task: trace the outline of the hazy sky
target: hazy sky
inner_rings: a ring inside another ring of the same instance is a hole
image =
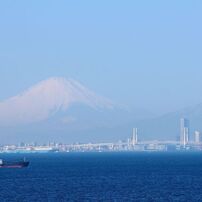
[[[48,0],[20,1],[0,1],[0,100],[3,100],[24,90],[41,80],[54,76],[70,77],[79,81],[97,93],[110,98],[114,101],[132,107],[141,107],[159,113],[163,113],[194,104],[202,102],[202,28],[201,24],[202,18],[202,1],[187,0],[149,1],[120,1],[116,0],[88,1],[52,1]]]

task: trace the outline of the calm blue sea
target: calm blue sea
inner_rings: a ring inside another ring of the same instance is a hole
[[[49,201],[47,202],[58,201],[107,201],[111,202],[134,201],[167,201],[165,202],[174,201],[202,201],[202,153],[67,153],[63,154],[57,153],[55,154],[0,154],[0,158],[8,160],[17,160],[21,159],[25,156],[30,162],[30,167],[22,169],[0,169],[0,202],[7,201],[32,202]]]

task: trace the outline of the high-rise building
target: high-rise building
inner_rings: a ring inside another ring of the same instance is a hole
[[[200,132],[199,131],[195,131],[194,135],[195,139],[195,143],[198,144],[200,144]]]
[[[189,120],[184,118],[181,118],[180,121],[180,144],[185,146],[189,141]]]
[[[133,146],[138,143],[138,129],[137,128],[133,128],[133,131],[132,138],[131,142]]]

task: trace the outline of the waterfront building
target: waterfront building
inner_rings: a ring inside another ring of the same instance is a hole
[[[184,118],[181,118],[180,121],[180,144],[184,146],[186,146],[186,145],[189,141],[189,120]]]
[[[200,132],[199,131],[195,131],[194,136],[195,140],[195,144],[200,144]]]
[[[138,129],[137,128],[133,128],[132,141],[131,139],[132,146],[133,146],[138,143]]]

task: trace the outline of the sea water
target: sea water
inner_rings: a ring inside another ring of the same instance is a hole
[[[167,153],[146,153],[69,153],[37,154],[0,154],[0,158],[7,160],[19,160],[24,157],[31,162],[28,168],[16,169],[12,169],[0,168],[0,201],[38,202],[71,201],[110,201],[114,202],[131,201],[155,201],[189,201],[202,201],[202,152],[195,153],[189,152]]]

